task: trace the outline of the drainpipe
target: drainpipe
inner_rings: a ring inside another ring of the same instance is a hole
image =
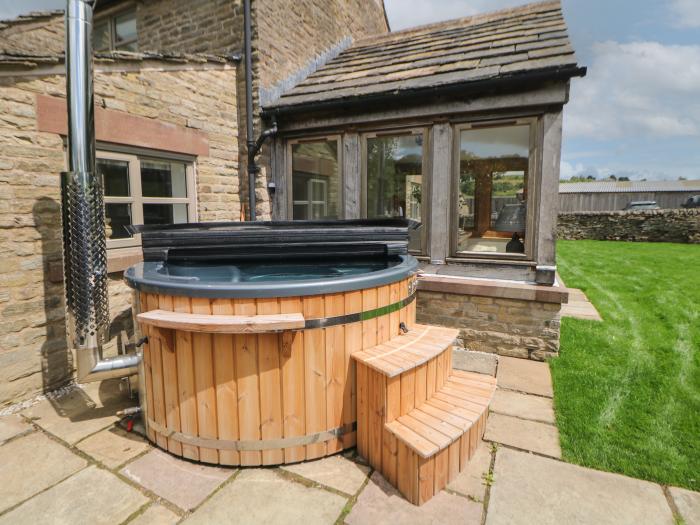
[[[256,208],[255,181],[257,169],[253,153],[255,146],[255,141],[253,138],[253,109],[252,64],[252,45],[251,0],[244,0],[244,37],[245,71],[246,107],[246,124],[247,156],[248,187],[249,199],[249,218],[252,222],[256,220]]]
[[[68,123],[68,171],[61,174],[63,253],[67,313],[69,329],[69,343],[76,349],[77,382],[88,382],[129,376],[137,373],[140,355],[127,355],[103,360],[102,349],[109,327],[109,316],[105,227],[102,182],[96,172],[94,115],[92,71],[92,19],[94,0],[67,0],[66,19],[66,72]]]

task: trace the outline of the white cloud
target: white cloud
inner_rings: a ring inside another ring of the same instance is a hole
[[[670,6],[675,18],[677,25],[681,27],[700,27],[700,0],[672,0]]]
[[[573,82],[570,104],[566,107],[565,132],[567,136],[600,139],[612,139],[642,137],[665,137],[696,136],[700,134],[700,45],[665,45],[655,42],[640,42],[625,44],[614,42],[604,42],[593,45],[593,58],[589,68],[587,77]]]
[[[415,0],[385,0],[385,5],[392,30],[399,30],[420,25],[478,14],[516,6],[524,4],[524,0],[441,0],[437,1]]]

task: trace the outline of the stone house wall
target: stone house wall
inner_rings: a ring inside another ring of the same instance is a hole
[[[0,356],[0,406],[60,385],[72,377],[73,361],[66,342],[65,316],[61,270],[60,190],[59,175],[65,168],[63,138],[57,134],[37,131],[37,95],[65,96],[65,77],[52,71],[43,74],[33,71],[12,77],[0,76],[0,243]],[[96,105],[185,128],[197,128],[208,135],[209,156],[196,158],[196,173],[199,220],[236,220],[240,217],[238,172],[238,150],[236,120],[235,67],[206,67],[192,63],[170,68],[151,62],[140,67],[137,62],[106,68],[97,64],[95,78]],[[110,275],[110,306],[114,334],[131,330],[130,293],[118,273]],[[211,96],[212,90],[220,95]]]
[[[528,300],[512,299],[420,290],[417,299],[417,319],[420,323],[441,325],[460,329],[459,341],[466,350],[491,353],[506,356],[541,360],[558,355],[559,348],[561,304]]]
[[[0,22],[0,52],[4,54],[20,54],[43,55],[63,53],[64,47],[64,20],[63,13],[59,11],[25,15],[16,20]]]
[[[584,239],[657,242],[700,243],[700,209],[664,209],[658,210],[559,213],[557,233],[559,239],[572,240]]]

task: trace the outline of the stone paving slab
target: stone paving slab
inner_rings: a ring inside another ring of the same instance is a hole
[[[670,525],[674,523],[671,511],[659,485],[619,475],[597,471],[522,452],[502,448],[497,451],[493,483],[490,494],[490,502],[487,514],[486,525],[530,525],[534,523],[541,525],[581,524],[612,525],[628,524],[632,525]]]
[[[176,458],[158,449],[155,449],[130,463],[120,471],[123,475],[184,510],[193,510],[236,471],[234,470],[202,465]]]
[[[669,491],[674,502],[678,510],[685,521],[686,525],[700,524],[700,492],[694,492],[686,489],[674,487],[670,487]]]
[[[555,416],[552,399],[539,396],[528,395],[506,390],[497,389],[495,393],[490,406],[490,410],[497,413],[507,415],[538,421],[555,424]]]
[[[19,438],[0,446],[0,512],[5,510],[44,490],[86,466],[87,462],[60,444],[52,440],[39,431]]]
[[[480,502],[484,501],[486,490],[484,475],[488,473],[491,461],[491,444],[481,441],[474,455],[469,461],[466,468],[454,479],[447,485],[448,489],[454,491],[475,501]]]
[[[32,426],[28,423],[20,416],[17,414],[1,417],[0,418],[0,444],[8,440],[24,433],[32,432]]]
[[[526,450],[535,452],[556,458],[561,458],[558,430],[555,426],[543,423],[521,419],[520,418],[491,413],[488,417],[484,439]]]
[[[359,497],[345,521],[349,525],[395,525],[399,524],[422,525],[480,525],[481,521],[483,505],[461,496],[442,491],[422,506],[415,506],[405,500],[379,473],[375,472],[371,477],[369,482]]]
[[[159,504],[154,504],[149,507],[141,514],[128,523],[131,525],[173,525],[180,520],[180,516],[179,516],[164,506]]]
[[[361,487],[367,478],[370,470],[369,466],[359,464],[347,459],[341,455],[335,455],[330,457],[314,461],[310,461],[286,466],[281,468],[310,480],[335,489],[351,496],[353,496]]]
[[[91,466],[19,506],[8,513],[0,517],[0,525],[35,525],[45,523],[56,525],[73,525],[77,524],[108,525],[120,523],[148,502],[148,498],[138,491],[107,471]]]
[[[498,360],[497,354],[491,354],[483,352],[473,351],[466,350],[455,346],[452,351],[452,365],[454,369],[462,370],[494,376],[496,375]]]
[[[596,308],[590,301],[582,290],[569,288],[569,300],[567,304],[562,304],[561,311],[561,316],[587,320],[602,321],[602,318]]]
[[[113,426],[90,436],[79,442],[76,447],[107,467],[111,469],[117,468],[131,459],[148,450],[150,446],[144,439],[137,435],[129,433],[118,427]]]
[[[305,486],[300,483],[284,478],[275,469],[246,469],[241,471],[232,482],[227,484],[183,522],[189,524],[202,524],[235,523],[239,525],[277,524],[330,525],[335,523],[348,499],[323,489]]]
[[[128,393],[120,391],[118,379],[100,382],[90,383],[81,388],[75,388],[65,395],[56,399],[47,399],[25,410],[22,414],[47,431],[69,443],[74,444],[89,435],[110,426],[118,420],[116,412],[121,409],[136,405],[137,401],[129,399]]]
[[[506,389],[515,390],[526,393],[549,397],[553,397],[551,377],[549,367],[547,363],[517,358],[500,356],[499,361],[497,375],[498,387]]]

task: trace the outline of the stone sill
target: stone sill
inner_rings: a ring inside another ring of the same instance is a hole
[[[143,259],[142,251],[140,247],[133,248],[107,249],[107,268],[108,274],[122,272],[132,265],[142,261]],[[62,261],[54,261],[49,263],[49,281],[58,283],[63,281],[63,265]]]
[[[418,290],[427,291],[499,298],[559,304],[568,302],[568,289],[562,286],[547,286],[515,282],[440,275],[419,273]]]

